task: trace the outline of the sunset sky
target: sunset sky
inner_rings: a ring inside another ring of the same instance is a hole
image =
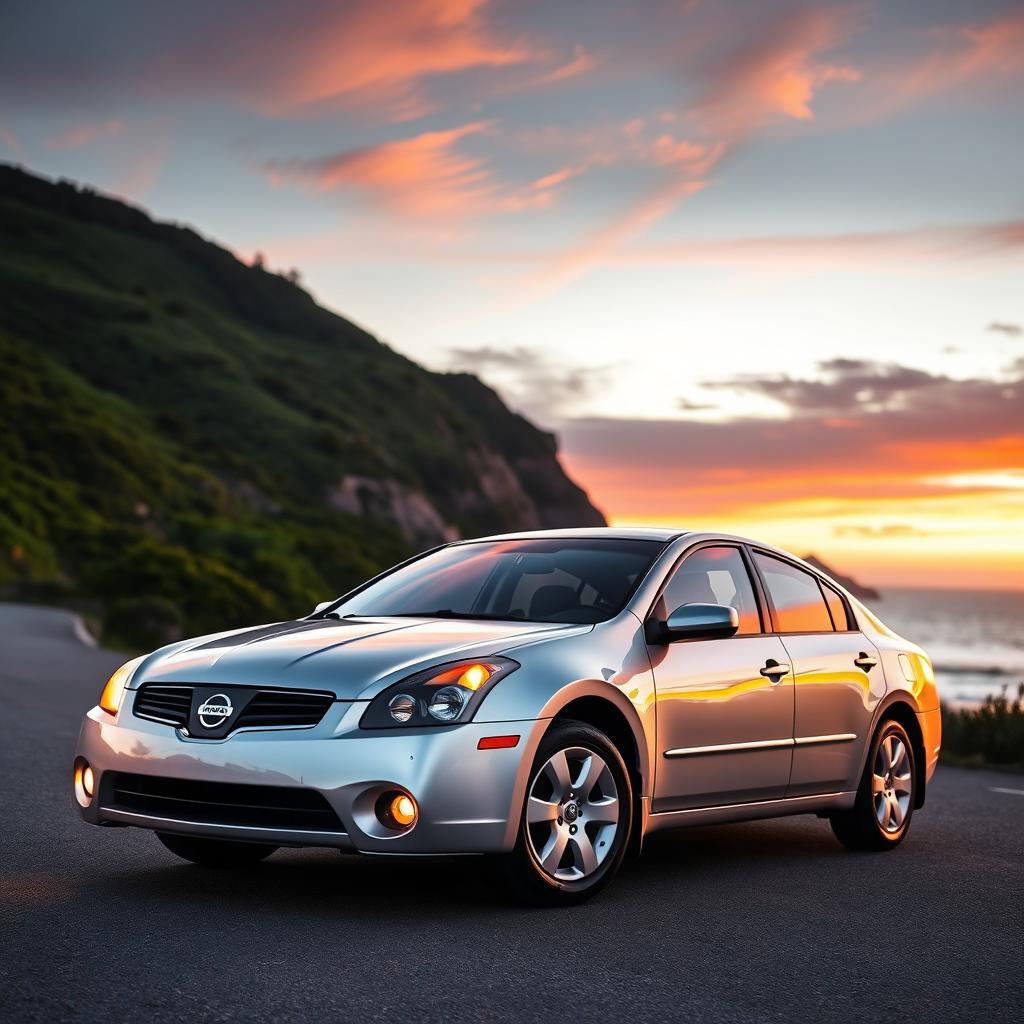
[[[259,250],[272,270],[296,267],[319,301],[358,321],[400,351],[435,369],[471,369],[497,388],[510,403],[559,435],[565,464],[613,522],[725,527],[819,555],[871,583],[1024,588],[1024,2],[793,3],[398,0],[369,2],[65,3],[7,0],[0,24],[0,159],[95,185],[200,230],[249,259]]]

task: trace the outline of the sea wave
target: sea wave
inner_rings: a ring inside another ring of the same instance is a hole
[[[1024,678],[1024,652],[1014,648],[995,648],[989,647],[976,649],[955,645],[932,645],[925,646],[938,673],[961,675],[985,675]]]

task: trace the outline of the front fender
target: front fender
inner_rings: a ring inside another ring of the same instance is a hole
[[[523,801],[537,749],[550,721],[579,698],[595,698],[605,701],[619,712],[631,731],[638,754],[642,800],[650,794],[654,786],[655,746],[655,699],[653,674],[640,622],[631,612],[626,613],[583,634],[519,647],[511,654],[522,667],[495,685],[482,702],[474,721],[491,723],[536,721],[539,727],[530,731],[517,775],[514,821],[510,820],[510,828],[518,829]]]
[[[571,703],[582,698],[595,698],[606,701],[619,711],[631,730],[638,754],[638,767],[642,782],[641,798],[649,796],[652,786],[652,766],[655,762],[654,702],[650,702],[647,711],[651,728],[646,728],[637,705],[625,695],[620,688],[602,680],[581,680],[564,687],[548,701],[541,713],[540,718],[551,719],[557,717]]]

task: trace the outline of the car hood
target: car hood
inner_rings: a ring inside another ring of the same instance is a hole
[[[429,666],[463,658],[488,657],[528,643],[586,631],[594,627],[559,624],[382,617],[378,618],[302,620],[257,627],[185,642],[150,656],[141,663],[130,685],[133,689],[146,682],[159,682],[299,688],[331,691],[340,699],[368,699],[388,685]]]

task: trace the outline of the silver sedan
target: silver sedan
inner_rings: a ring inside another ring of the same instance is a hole
[[[199,864],[229,867],[257,862],[282,846],[323,846],[367,854],[484,854],[515,895],[535,903],[567,905],[590,897],[660,828],[808,813],[828,818],[838,840],[851,849],[889,850],[902,842],[940,753],[940,712],[931,664],[923,650],[892,632],[841,586],[805,562],[770,546],[734,536],[655,529],[590,529],[524,533],[449,544],[403,563],[301,619],[185,640],[129,662],[113,674],[83,724],[72,776],[82,818],[95,825],[151,828],[170,851]]]

